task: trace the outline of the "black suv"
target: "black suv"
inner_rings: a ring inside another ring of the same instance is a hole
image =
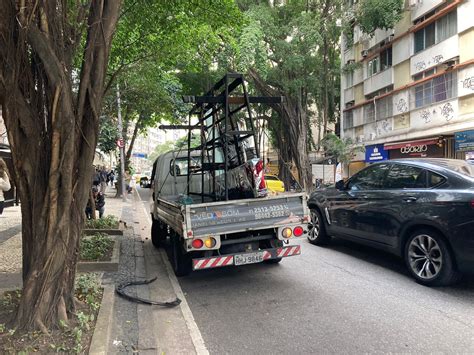
[[[408,159],[382,162],[370,165],[353,176],[347,182],[339,181],[333,186],[313,192],[308,202],[312,218],[308,238],[312,244],[321,245],[328,243],[332,235],[379,248],[396,254],[403,257],[410,272],[419,283],[430,286],[448,285],[456,281],[460,272],[472,272],[474,264],[474,165],[464,161],[448,159]]]

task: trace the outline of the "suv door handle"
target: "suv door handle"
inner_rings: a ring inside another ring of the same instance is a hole
[[[417,200],[417,198],[415,197],[406,197],[402,199],[405,202],[411,203],[412,202],[416,202]]]

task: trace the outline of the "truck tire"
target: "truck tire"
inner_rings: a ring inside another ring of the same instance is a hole
[[[152,217],[151,238],[153,244],[155,248],[158,248],[164,245],[165,240],[167,235],[166,230],[161,222],[156,220]]]
[[[192,270],[192,259],[189,253],[184,253],[184,252],[179,242],[179,239],[177,235],[171,235],[171,261],[172,265],[175,275],[179,277],[189,275]]]

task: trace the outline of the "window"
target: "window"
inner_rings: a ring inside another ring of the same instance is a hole
[[[368,67],[367,76],[369,77],[375,74],[380,71],[379,64],[380,61],[378,56],[368,62]]]
[[[353,110],[348,110],[350,111],[345,111],[343,115],[343,128],[346,129],[352,128],[354,126],[353,123]]]
[[[279,179],[277,177],[269,175],[265,175],[265,180],[272,181],[279,181]]]
[[[376,164],[364,169],[352,177],[349,181],[348,185],[348,189],[355,191],[359,190],[363,190],[378,189],[382,188],[385,177],[387,173],[390,168],[388,164]]]
[[[346,84],[346,88],[349,88],[353,86],[353,73],[354,75],[353,71],[350,72],[345,75]]]
[[[368,104],[367,104],[363,107],[364,117],[364,123],[368,123],[376,121],[375,120],[375,106],[373,102]]]
[[[170,162],[170,175],[175,176],[184,176],[188,174],[188,159],[186,158],[176,158]],[[198,174],[201,169],[201,158],[199,157],[191,157],[191,172],[194,174]]]
[[[411,166],[398,164],[394,164],[387,175],[386,186],[389,189],[398,189],[421,188],[426,188],[426,175],[422,173],[424,169],[417,167]]]
[[[380,59],[381,67],[381,71],[385,70],[390,67],[392,66],[392,47],[390,47],[380,53]]]
[[[389,97],[386,97],[376,101],[376,119],[379,120],[385,119],[393,116],[392,112],[393,114],[392,96],[387,96]]]
[[[431,171],[427,172],[428,176],[427,183],[428,181],[428,183],[427,187],[430,188],[438,186],[442,184],[445,180],[445,178],[433,172],[429,172]]]
[[[415,107],[417,108],[437,102],[443,101],[451,98],[456,96],[456,87],[455,83],[457,79],[456,72],[446,72],[445,74],[441,75],[415,87]]]
[[[458,11],[454,10],[434,22],[419,30],[415,32],[414,37],[414,52],[417,53],[433,45],[441,42],[457,33],[457,12]]]

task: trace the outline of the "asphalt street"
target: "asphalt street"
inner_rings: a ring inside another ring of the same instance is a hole
[[[211,354],[245,354],[376,353],[474,353],[474,277],[468,277],[455,287],[439,288],[429,288],[416,284],[409,276],[402,261],[396,257],[373,249],[337,239],[329,246],[324,248],[313,246],[304,239],[299,239],[298,243],[302,245],[302,255],[284,259],[279,265],[260,264],[196,272],[179,280],[200,331]],[[138,189],[147,209],[150,195],[150,189]]]

